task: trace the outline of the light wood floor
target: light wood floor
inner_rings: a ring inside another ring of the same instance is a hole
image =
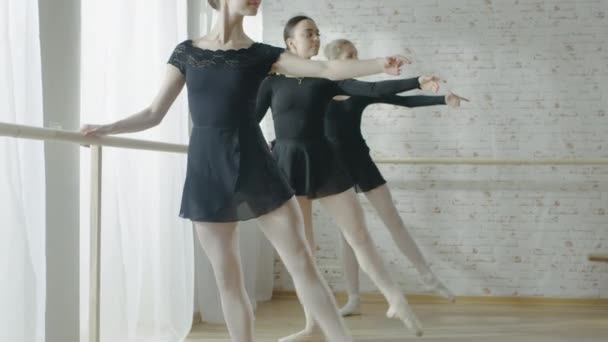
[[[398,322],[385,318],[386,305],[376,301],[362,303],[363,315],[346,318],[347,325],[356,341],[413,341],[419,339],[425,341],[482,342],[566,342],[608,341],[608,305],[596,304],[577,305],[573,304],[481,304],[468,303],[411,304],[424,326],[425,335],[421,338],[415,337]],[[297,301],[290,298],[279,298],[267,303],[261,303],[256,313],[256,342],[277,341],[278,337],[284,336],[303,328],[303,314]],[[196,324],[186,342],[224,342],[230,341],[223,325],[202,324]],[[319,338],[308,341],[324,341]]]

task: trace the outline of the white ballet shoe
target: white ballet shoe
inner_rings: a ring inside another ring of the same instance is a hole
[[[425,286],[430,290],[437,293],[451,302],[455,302],[455,298],[454,294],[450,291],[438,277],[432,273],[430,273],[422,277],[422,280]]]
[[[323,334],[320,328],[317,324],[313,324],[308,326],[304,329],[300,331],[295,333],[279,339],[278,342],[294,342],[307,341],[312,338],[323,337]]]
[[[422,325],[405,300],[402,299],[397,302],[399,303],[392,304],[386,314],[388,318],[401,320],[407,328],[415,333],[420,338],[423,334],[423,329]]]
[[[345,317],[348,316],[360,315],[360,297],[358,296],[349,296],[347,303],[339,310],[340,315]]]

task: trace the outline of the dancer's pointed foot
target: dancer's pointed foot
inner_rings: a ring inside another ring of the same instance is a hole
[[[408,329],[412,331],[419,337],[423,335],[423,329],[422,325],[416,316],[411,309],[409,305],[404,299],[400,299],[397,303],[391,304],[387,312],[386,317],[394,319],[398,319],[402,321]]]
[[[304,329],[300,331],[285,337],[279,339],[278,342],[294,342],[307,341],[312,338],[322,338],[323,334],[318,324],[315,323],[307,325]]]
[[[339,310],[340,315],[345,317],[346,316],[360,315],[360,296],[356,295],[358,296],[349,296],[347,303]]]
[[[423,282],[428,289],[433,291],[437,293],[451,302],[455,302],[455,296],[435,274],[430,273],[422,277]]]

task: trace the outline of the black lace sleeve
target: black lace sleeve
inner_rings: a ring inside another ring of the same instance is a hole
[[[265,66],[267,71],[270,72],[273,65],[273,64],[277,62],[279,58],[285,51],[285,49],[269,45],[263,44],[263,50],[265,62]]]
[[[179,70],[184,76],[186,73],[186,49],[185,42],[183,42],[176,46],[167,63],[172,65],[179,69]]]

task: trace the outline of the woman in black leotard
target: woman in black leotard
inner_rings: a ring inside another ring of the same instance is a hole
[[[453,107],[458,107],[461,100],[467,100],[451,93],[445,96],[399,96],[371,97],[353,96],[349,97],[341,96],[334,98],[328,106],[325,118],[325,133],[335,150],[339,154],[354,182],[357,192],[363,192],[376,210],[387,227],[400,250],[413,264],[422,276],[422,280],[426,286],[452,301],[454,296],[432,271],[414,240],[405,226],[393,202],[385,181],[369,154],[370,150],[361,133],[361,123],[362,115],[366,107],[372,104],[381,103],[396,105],[406,107],[415,107],[447,104]],[[359,313],[359,266],[352,248],[342,238],[342,258],[346,287],[349,297],[347,304],[341,310],[341,314],[346,315]],[[330,60],[358,59],[358,53],[354,45],[348,40],[340,39],[329,43],[325,49],[325,55]]]
[[[389,317],[399,318],[418,334],[422,334],[422,327],[406,302],[399,288],[391,278],[368,233],[362,209],[353,190],[353,182],[342,164],[333,152],[324,134],[323,124],[326,107],[333,97],[341,94],[375,96],[387,95],[419,87],[420,83],[432,87],[436,82],[435,77],[422,77],[418,79],[393,81],[382,86],[354,80],[339,82],[318,78],[302,78],[275,74],[265,79],[260,88],[256,112],[259,120],[271,107],[276,136],[276,141],[271,152],[294,190],[303,213],[307,236],[310,246],[314,250],[311,201],[317,200],[331,213],[341,230],[351,236],[348,240],[364,270],[383,293],[389,304]],[[310,58],[319,52],[319,31],[313,20],[304,16],[298,16],[289,20],[285,28],[284,39],[290,51],[303,58]],[[317,318],[306,310],[306,325],[304,330],[281,341],[295,341],[315,333]]]
[[[218,285],[225,318],[231,338],[235,341],[253,341],[253,312],[244,287],[236,230],[238,221],[257,218],[263,231],[275,247],[292,275],[303,305],[320,317],[321,328],[330,341],[351,341],[338,314],[335,302],[326,284],[320,276],[303,233],[303,223],[293,193],[266,147],[261,132],[254,119],[255,101],[259,85],[270,70],[298,75],[341,79],[382,72],[397,74],[405,59],[401,56],[357,62],[314,62],[299,58],[279,48],[253,42],[243,31],[243,17],[257,14],[260,0],[209,0],[210,4],[220,12],[218,23],[208,35],[199,39],[186,41],[178,45],[169,59],[165,79],[155,99],[146,109],[127,118],[107,125],[85,125],[81,131],[86,135],[104,135],[139,131],[158,125],[181,90],[187,85],[190,111],[194,125],[189,145],[187,173],[180,215],[193,221],[200,242],[210,259]]]

